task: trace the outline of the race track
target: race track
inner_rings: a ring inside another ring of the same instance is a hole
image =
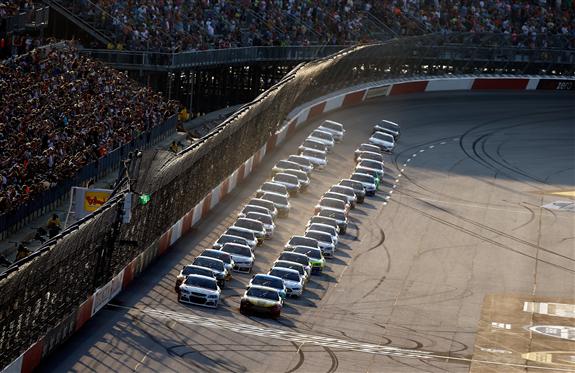
[[[292,211],[288,219],[279,219],[275,237],[257,248],[255,273],[266,272],[292,234],[301,234],[317,200],[331,185],[352,173],[354,148],[369,138],[372,125],[379,119],[389,119],[402,124],[402,134],[394,154],[386,156],[386,176],[383,190],[351,212],[350,227],[323,275],[313,277],[301,299],[289,299],[280,320],[242,316],[237,309],[250,275],[236,274],[224,291],[223,305],[216,310],[178,304],[173,286],[178,271],[231,225],[242,206],[269,175],[274,163],[292,153],[319,121],[306,126],[270,156],[202,222],[41,365],[39,371],[58,372],[313,372],[527,372],[575,370],[575,358],[554,358],[539,364],[533,352],[575,351],[575,332],[559,337],[530,332],[528,327],[540,324],[575,328],[575,214],[568,210],[575,188],[575,110],[573,95],[535,92],[469,92],[465,93],[427,93],[372,100],[366,104],[325,116],[345,124],[347,131],[344,141],[336,145],[325,170],[314,173],[309,191],[292,199]],[[564,205],[548,205],[563,200]]]

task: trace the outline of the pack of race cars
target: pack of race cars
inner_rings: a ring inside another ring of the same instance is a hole
[[[233,272],[251,273],[254,265],[256,247],[274,236],[277,217],[288,217],[291,208],[290,197],[305,191],[310,183],[310,176],[313,170],[321,170],[327,166],[327,156],[337,142],[343,139],[345,130],[342,124],[326,119],[299,147],[299,153],[276,163],[272,170],[272,178],[261,185],[252,199],[243,207],[234,223],[217,240],[212,247],[202,251],[191,264],[184,266],[177,277],[175,288],[180,302],[217,308],[220,304],[222,289],[231,278]],[[349,212],[359,203],[363,203],[366,196],[373,196],[379,188],[384,174],[384,162],[382,152],[392,152],[400,133],[399,124],[383,120],[374,127],[369,143],[359,145],[355,152],[356,167],[352,174],[327,190],[314,208],[314,214],[307,223],[304,234],[292,236],[284,246],[284,250],[274,262],[268,272],[254,275],[240,301],[240,313],[245,314],[266,314],[276,318],[280,316],[286,297],[301,297],[312,274],[321,274],[327,263],[326,259],[335,255],[340,235],[346,234]]]

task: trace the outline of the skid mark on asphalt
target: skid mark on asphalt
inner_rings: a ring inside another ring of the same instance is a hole
[[[417,359],[437,359],[449,362],[478,363],[512,367],[527,368],[527,365],[472,359],[461,357],[456,357],[430,351],[394,347],[377,344],[356,342],[318,335],[311,335],[283,329],[264,328],[255,325],[229,321],[222,319],[199,316],[192,314],[147,308],[140,309],[110,304],[110,306],[139,313],[150,318],[163,320],[167,319],[204,328],[224,330],[240,334],[298,343],[302,343],[341,350],[357,352],[398,358]],[[529,369],[563,371],[573,371],[568,369],[530,366]]]

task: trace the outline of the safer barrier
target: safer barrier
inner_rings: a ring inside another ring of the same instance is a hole
[[[384,44],[358,47],[330,57],[299,66],[282,81],[239,111],[199,142],[177,155],[161,151],[147,152],[131,166],[131,191],[151,195],[150,203],[132,207],[132,222],[121,226],[118,236],[114,235],[126,191],[122,191],[94,215],[77,224],[44,247],[32,258],[0,278],[0,293],[5,294],[0,300],[0,362],[3,366],[9,363],[11,371],[25,371],[38,365],[39,356],[45,356],[59,343],[80,327],[119,290],[120,278],[123,288],[157,256],[163,253],[205,215],[258,165],[266,154],[280,144],[305,122],[331,110],[360,103],[373,97],[452,88],[453,80],[445,79],[445,83],[422,79],[382,80],[404,74],[402,66],[397,66],[396,52],[402,46],[394,42]],[[549,81],[540,79],[536,86],[568,87],[572,80]],[[502,89],[507,89],[508,78],[500,77]],[[525,86],[532,87],[531,76]],[[71,281],[81,276],[83,281]]]

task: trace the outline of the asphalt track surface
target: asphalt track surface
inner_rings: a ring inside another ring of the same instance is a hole
[[[345,140],[335,146],[326,169],[313,174],[309,191],[292,199],[293,209],[288,219],[278,219],[275,237],[256,250],[255,273],[266,272],[292,234],[301,234],[321,194],[354,169],[353,150],[369,138],[371,127],[378,119],[389,119],[402,124],[402,134],[394,155],[386,155],[386,174],[383,191],[351,212],[351,225],[323,274],[313,277],[301,299],[289,299],[279,320],[244,316],[239,313],[239,300],[250,276],[238,273],[223,292],[223,304],[216,310],[177,303],[173,285],[178,270],[206,248],[233,222],[238,211],[268,176],[274,163],[292,153],[319,122],[309,124],[263,162],[252,176],[216,207],[211,214],[104,309],[40,366],[40,371],[115,372],[342,372],[467,372],[471,368],[484,296],[492,294],[521,294],[537,297],[575,298],[575,214],[540,207],[550,202],[568,199],[549,193],[575,190],[575,116],[573,95],[528,92],[512,93],[429,93],[373,100],[364,105],[326,115],[347,127]],[[518,366],[501,365],[505,371],[546,371],[522,366],[537,364],[521,360]],[[488,360],[506,364],[493,353]],[[483,363],[486,372],[497,364]],[[386,204],[384,195],[392,196]]]

